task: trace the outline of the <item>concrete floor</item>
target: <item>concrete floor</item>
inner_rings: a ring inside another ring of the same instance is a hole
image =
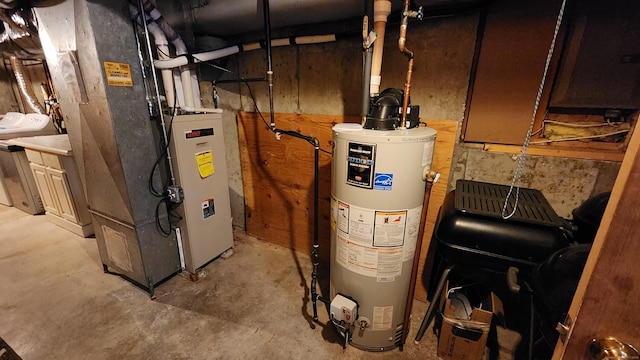
[[[0,335],[24,360],[47,359],[268,359],[437,359],[435,354],[436,340],[429,329],[419,346],[412,343],[427,304],[415,301],[409,337],[402,353],[398,349],[382,353],[368,353],[349,346],[344,352],[334,331],[330,326],[313,325],[308,295],[311,267],[309,257],[253,238],[240,232],[236,233],[235,254],[230,258],[216,260],[204,268],[201,279],[197,283],[191,282],[185,274],[179,274],[156,289],[157,300],[151,300],[148,294],[117,276],[103,273],[95,238],[82,238],[52,224],[43,216],[31,216],[16,209],[0,205]],[[326,322],[326,310],[320,308],[321,322]]]

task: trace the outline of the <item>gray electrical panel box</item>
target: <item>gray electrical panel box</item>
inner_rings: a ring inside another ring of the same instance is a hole
[[[173,168],[176,179],[176,185],[182,188],[183,202],[176,208],[182,219],[178,224],[180,231],[186,270],[193,274],[200,268],[233,246],[232,223],[222,122],[221,111],[216,113],[176,116],[173,120],[170,146]]]

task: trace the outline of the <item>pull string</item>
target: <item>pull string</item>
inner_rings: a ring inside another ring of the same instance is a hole
[[[538,90],[531,120],[518,160],[510,188],[506,197],[501,214],[503,219],[509,219],[516,213],[518,204],[520,187],[515,185],[519,183],[524,171],[526,160],[527,151],[529,146],[534,124],[541,99],[543,90],[551,60],[553,56],[556,41],[559,30],[564,14],[566,0],[563,0],[560,9],[557,19],[551,44],[547,56],[542,79]],[[513,208],[509,214],[506,214],[509,201],[514,192],[515,187],[515,200]]]

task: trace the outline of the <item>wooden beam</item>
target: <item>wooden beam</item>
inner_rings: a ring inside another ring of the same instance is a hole
[[[590,160],[611,161],[621,162],[624,156],[624,151],[618,150],[596,149],[559,147],[547,146],[530,146],[527,151],[527,154],[532,155],[582,159]],[[521,150],[522,146],[493,144],[484,144],[484,151],[514,154],[519,154]]]

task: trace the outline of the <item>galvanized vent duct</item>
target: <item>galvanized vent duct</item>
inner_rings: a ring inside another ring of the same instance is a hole
[[[47,53],[47,62],[51,65],[54,85],[62,93],[61,106],[66,116],[70,140],[84,183],[88,202],[96,230],[96,239],[105,270],[118,274],[134,282],[152,294],[156,285],[180,270],[177,241],[173,234],[165,237],[156,228],[156,221],[166,217],[166,212],[155,213],[159,199],[149,192],[149,182],[160,188],[160,177],[157,172],[150,180],[150,171],[158,156],[148,112],[142,75],[127,0],[72,0],[57,5],[37,9],[39,20],[46,31],[41,31],[41,35],[52,51]],[[106,77],[105,62],[111,62],[129,69],[131,84],[120,86],[108,83]],[[76,49],[81,78],[76,77],[61,65],[65,53]],[[85,100],[72,97],[73,87],[83,83],[87,93]],[[70,83],[66,78],[71,78],[76,83]]]
[[[22,62],[23,61],[11,55],[10,60],[11,64],[16,80],[17,84],[24,99],[33,112],[40,114],[46,114],[45,110],[39,102],[34,92],[33,88],[32,83],[28,74],[24,70]]]

